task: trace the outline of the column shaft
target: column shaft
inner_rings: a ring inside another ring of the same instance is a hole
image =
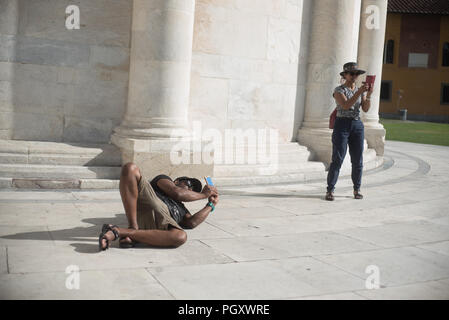
[[[369,147],[376,150],[377,155],[383,155],[384,151],[385,135],[385,130],[379,122],[379,103],[383,61],[383,55],[385,34],[387,10],[387,0],[362,0],[361,15],[359,38],[358,61],[359,67],[367,71],[367,74],[376,75],[376,84],[371,99],[371,105],[370,110],[362,115],[365,126],[365,136]]]
[[[333,0],[315,0],[313,3],[311,31],[309,49],[307,75],[304,122],[298,132],[298,141],[302,144],[309,147],[315,154],[315,159],[329,164],[331,159],[331,132],[328,128],[330,114],[335,107],[335,101],[332,96],[334,88],[340,84],[340,74],[344,63],[355,60],[353,45],[355,41],[354,36],[358,33],[353,30],[359,26],[353,23],[358,20],[360,12],[360,1],[354,0],[337,1]]]
[[[2,76],[0,83],[0,139],[14,139],[14,98],[15,66],[14,60],[15,61],[17,37],[19,22],[19,0],[0,0],[0,51],[2,51],[0,59],[0,73]]]
[[[176,129],[186,127],[190,87],[190,78],[195,0],[134,0],[130,65],[128,104],[124,119],[120,127],[114,131],[118,134],[126,137],[147,138],[171,138],[172,129]]]
[[[122,163],[131,161],[137,163],[143,173],[149,177],[163,173],[175,176],[185,175],[199,177],[212,174],[213,166],[193,161],[181,164],[174,161],[172,156],[181,153],[189,160],[202,151],[193,141],[187,128],[187,115],[189,103],[194,14],[195,0],[134,0],[131,45],[128,103],[124,118],[120,126],[114,129],[111,141],[122,150]]]

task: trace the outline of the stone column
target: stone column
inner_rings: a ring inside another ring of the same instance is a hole
[[[174,175],[192,175],[211,174],[211,168],[199,164],[193,165],[174,165],[170,159],[170,153],[179,142],[186,142],[188,147],[190,138],[187,130],[177,130],[187,128],[187,114],[189,102],[191,64],[195,0],[134,0],[131,45],[129,85],[129,92],[127,108],[124,118],[120,126],[114,129],[111,141],[122,149],[122,163],[132,161],[137,163],[147,176],[163,173]]]
[[[357,16],[360,12],[360,2],[356,0],[337,1],[333,0],[315,0],[313,4],[311,29],[308,60],[305,106],[305,116],[301,127],[298,132],[298,142],[310,148],[313,152],[315,160],[321,161],[329,165],[331,161],[332,152],[331,131],[328,127],[329,123],[329,117],[335,107],[335,101],[332,96],[334,88],[340,84],[340,74],[344,63],[355,60],[353,46],[355,34],[354,29],[359,27],[352,22],[358,21]]]
[[[0,139],[12,139],[14,135],[13,131],[14,127],[14,96],[15,68],[14,60],[15,62],[17,36],[18,32],[19,18],[19,0],[0,0]]]
[[[383,55],[385,34],[387,11],[387,0],[362,0],[360,28],[359,36],[358,63],[360,68],[366,70],[368,75],[376,75],[376,82],[373,93],[371,97],[371,106],[369,112],[361,114],[365,127],[365,136],[369,147],[376,150],[377,155],[382,156],[384,152],[385,136],[386,132],[383,126],[379,122],[379,103],[383,61]]]

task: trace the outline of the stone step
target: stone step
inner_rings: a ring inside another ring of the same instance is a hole
[[[15,178],[0,178],[0,189],[9,189],[13,188],[18,189],[119,189],[119,180],[115,179],[44,179],[22,178],[17,179]]]
[[[219,187],[240,186],[244,185],[267,184],[293,183],[300,182],[304,182],[312,180],[321,179],[325,179],[328,173],[324,171],[315,171],[299,173],[290,173],[275,175],[269,175],[265,176],[261,175],[257,176],[251,176],[229,177],[214,177],[213,179],[216,186]]]
[[[121,166],[121,156],[120,151],[116,146],[109,144],[87,144],[75,143],[53,142],[33,141],[11,140],[0,140],[0,164],[34,164],[57,165],[101,166]]]
[[[225,177],[213,177],[214,182],[217,187],[228,187],[259,184],[275,184],[304,182],[316,180],[321,180],[325,185],[328,171],[321,170],[319,171],[310,171],[291,173],[280,173],[276,175],[265,175],[247,176]],[[364,164],[364,171],[371,170],[377,168],[383,164],[384,160],[383,156],[376,156],[374,150],[368,152],[368,156]],[[347,164],[340,169],[340,177],[351,175],[351,167]]]
[[[278,153],[288,153],[297,151],[304,152],[309,152],[307,148],[307,147],[297,144],[299,143],[293,142],[289,142],[291,143],[280,143],[275,146],[277,150]],[[246,152],[248,151],[248,149],[254,150],[258,150],[256,146],[252,146],[252,148],[249,147],[251,146],[245,145],[235,145],[237,146],[232,146],[232,148],[224,147],[223,151]],[[266,153],[267,153],[271,152],[269,148],[267,148]]]
[[[0,164],[0,177],[5,178],[17,178],[15,179],[23,178],[59,180],[70,179],[119,179],[120,175],[121,167],[93,166],[76,166],[54,165],[23,164],[22,164]]]
[[[269,165],[257,164],[253,165],[247,164],[238,164],[226,165],[228,164],[215,165],[214,170],[214,179],[218,185],[223,186],[282,183],[293,182],[302,182],[311,179],[317,179],[325,177],[325,165],[320,162],[309,161],[312,157],[311,152],[308,151],[307,147],[302,146],[295,142],[287,142],[276,145],[277,150],[276,159],[271,159],[277,162],[277,167],[270,167]],[[246,153],[249,146],[237,146],[236,151]],[[269,152],[266,156],[270,156]]]
[[[296,173],[307,172],[324,171],[325,167],[323,163],[319,162],[299,162],[295,163],[290,163],[286,164],[280,163],[273,167],[266,165],[216,165],[214,168],[214,177],[233,177],[240,176],[275,175],[279,175],[285,173]]]

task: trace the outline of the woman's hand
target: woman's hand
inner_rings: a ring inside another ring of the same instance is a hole
[[[358,91],[359,91],[360,94],[363,94],[365,92],[369,92],[370,88],[370,85],[365,82],[363,82]]]
[[[373,84],[369,86],[369,90],[367,92],[367,97],[370,97],[373,92],[374,88],[374,84]]]

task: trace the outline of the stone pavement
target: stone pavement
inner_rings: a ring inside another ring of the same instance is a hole
[[[353,200],[350,177],[342,177],[337,185],[335,202],[323,201],[325,181],[313,181],[308,183],[223,189],[219,206],[207,221],[194,230],[187,230],[189,242],[177,249],[137,248],[120,250],[116,241],[108,251],[98,253],[97,236],[103,223],[126,225],[126,220],[118,191],[0,191],[0,299],[110,299],[391,299],[449,299],[449,212],[447,208],[449,196],[449,147],[444,147],[387,141],[384,167],[365,172],[362,189],[365,200]],[[79,267],[79,289],[66,289],[66,279],[72,276],[65,271],[70,264]],[[366,289],[366,279],[376,275],[379,270],[380,289]],[[204,206],[202,202],[188,204],[192,210]]]

